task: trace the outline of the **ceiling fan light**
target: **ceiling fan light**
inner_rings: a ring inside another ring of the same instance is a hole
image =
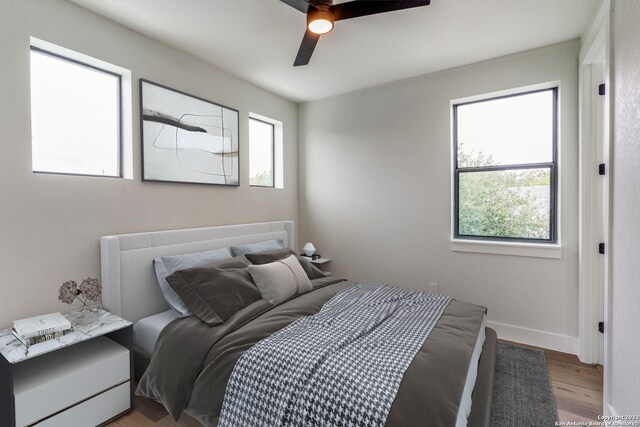
[[[329,32],[333,29],[333,24],[331,21],[323,19],[317,19],[308,23],[308,29],[315,34],[325,34]]]
[[[332,14],[329,10],[325,10],[321,8],[309,12],[307,16],[307,28],[312,32],[316,34],[325,34],[329,32],[333,29],[334,23]]]

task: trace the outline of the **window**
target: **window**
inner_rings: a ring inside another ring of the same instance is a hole
[[[250,132],[250,186],[274,187],[274,154],[275,128],[274,124],[251,117],[249,118]]]
[[[121,75],[105,70],[34,47],[31,47],[31,114],[32,136],[32,168],[34,172],[122,177],[121,158],[122,154],[121,131]]]
[[[457,104],[453,105],[454,139],[454,238],[553,243],[557,241],[556,213],[557,187],[557,88],[553,88]]]

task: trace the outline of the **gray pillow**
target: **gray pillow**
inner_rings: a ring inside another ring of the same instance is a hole
[[[278,249],[282,249],[285,245],[281,239],[272,239],[266,241],[255,243],[230,247],[231,253],[235,256],[243,255],[249,253],[253,253],[266,251]]]
[[[199,266],[208,263],[232,258],[228,248],[223,248],[204,252],[180,255],[159,257],[154,259],[154,266],[159,285],[163,294],[169,305],[177,314],[181,318],[190,316],[192,313],[176,292],[172,288],[165,278],[177,271]]]
[[[256,287],[247,268],[249,262],[243,257],[236,257],[232,259],[178,271],[167,277],[167,281],[194,314],[204,322],[211,326],[220,324],[227,320],[231,315],[261,298],[261,294]]]
[[[255,283],[263,298],[273,304],[280,304],[295,295],[311,291],[313,288],[310,281],[302,267],[294,255],[288,257],[276,262],[260,265],[250,265],[248,268]]]

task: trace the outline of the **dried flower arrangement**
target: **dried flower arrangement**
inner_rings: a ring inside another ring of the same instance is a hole
[[[67,281],[62,284],[59,291],[59,300],[67,304],[72,304],[75,298],[84,306],[94,305],[100,300],[101,294],[101,287],[97,278],[93,278],[89,277],[81,282],[80,286],[74,281]]]

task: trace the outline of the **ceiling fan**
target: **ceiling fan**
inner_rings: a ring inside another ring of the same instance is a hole
[[[333,0],[280,0],[286,4],[291,6],[307,15],[307,28],[294,63],[294,67],[308,64],[318,41],[321,35],[330,32],[333,28],[335,21],[348,19],[375,14],[429,5],[431,0],[397,1],[371,0],[373,1],[357,0],[333,5]]]

